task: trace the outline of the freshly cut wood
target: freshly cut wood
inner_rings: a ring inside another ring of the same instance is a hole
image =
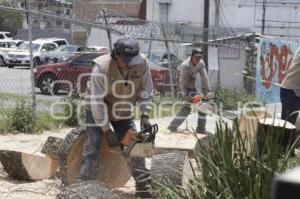
[[[192,175],[192,171],[189,162],[188,157],[188,153],[183,151],[178,151],[176,152],[168,153],[156,155],[152,157],[151,176],[152,186],[154,190],[155,190],[160,187],[156,185],[159,184],[163,184],[167,186],[170,185],[177,185],[186,188],[188,182]]]
[[[50,135],[47,139],[47,140],[43,146],[41,152],[47,155],[48,155],[53,158],[58,158],[58,155],[61,143],[63,142],[63,139],[51,136]]]
[[[113,191],[109,189],[102,183],[98,181],[95,181],[90,180],[86,181],[79,181],[73,184],[62,189],[60,194],[58,194],[56,198],[59,199],[85,199],[83,198],[92,199],[121,199],[121,197]]]
[[[293,145],[297,137],[296,126],[287,121],[275,118],[268,118],[264,119],[260,119],[258,125],[257,129],[257,133],[258,153],[262,153],[265,147],[267,147],[271,144],[280,144],[281,146],[281,151],[282,153],[288,149],[290,149],[291,145]]]
[[[257,128],[259,120],[261,119],[270,118],[271,116],[267,111],[263,110],[258,110],[252,109],[254,110],[243,110],[240,115],[239,115],[234,119],[233,128],[233,132],[237,134],[237,129],[239,129],[240,136],[245,139],[246,149],[247,147],[248,152],[250,152],[256,137]]]
[[[12,178],[20,180],[39,180],[48,179],[54,177],[58,168],[58,160],[48,157],[43,154],[30,154],[22,152],[12,151],[2,150],[4,151],[0,151],[0,160],[2,165],[4,169]]]
[[[256,133],[258,124],[258,121],[261,119],[270,118],[272,117],[267,111],[263,110],[258,110],[252,109],[254,110],[248,110],[242,111],[242,113],[235,118],[233,126],[235,130],[236,129],[237,129],[236,123],[237,121],[239,132],[240,130],[241,135],[252,139],[256,137]]]
[[[171,153],[169,152],[180,151],[187,151],[190,158],[194,158],[196,154],[199,149],[199,142],[200,142],[204,143],[208,141],[209,135],[205,134],[199,134],[195,135],[194,133],[190,132],[170,132],[172,133],[166,132],[159,132],[156,136],[154,150],[154,154]]]
[[[122,155],[119,147],[110,148],[107,143],[105,138],[101,137],[100,151],[100,155],[99,172],[97,178],[101,182],[105,183],[108,188],[118,188],[124,185],[129,179],[131,175],[130,169],[125,159]],[[69,185],[75,182],[80,170],[80,162],[82,154],[83,147],[85,139],[85,131],[84,127],[79,129],[73,129],[66,137],[64,141],[61,146],[60,153],[60,168],[62,180],[63,183]]]

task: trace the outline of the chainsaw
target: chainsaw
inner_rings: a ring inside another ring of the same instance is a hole
[[[130,153],[136,144],[141,143],[150,143],[154,144],[155,138],[158,131],[158,125],[156,124],[152,125],[152,126],[150,131],[143,130],[139,131],[141,132],[135,133],[134,137],[128,144],[123,141],[124,139],[120,142],[127,147],[122,151],[122,153],[124,157],[130,157]]]

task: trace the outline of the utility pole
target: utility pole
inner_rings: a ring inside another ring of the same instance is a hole
[[[204,42],[208,42],[209,34],[208,36],[209,32],[208,30],[209,26],[209,12],[210,14],[209,9],[210,5],[209,2],[211,1],[207,0],[204,0],[204,14],[203,31],[203,40]],[[208,46],[206,43],[203,48],[203,59],[205,63],[206,69],[208,72]]]
[[[262,25],[261,34],[264,35],[265,33],[265,22],[266,12],[266,8],[267,0],[263,0],[262,10],[263,8],[262,13]]]
[[[215,0],[215,22],[214,26],[215,28],[219,28],[219,24],[220,12],[220,0]]]
[[[34,73],[34,67],[36,67],[33,63],[33,57],[32,40],[32,24],[31,15],[27,12],[26,13],[26,17],[28,28],[28,37],[29,45],[30,63],[30,70],[31,82],[32,100],[32,107],[34,111],[34,115],[35,114],[36,102],[35,90]],[[25,4],[26,11],[29,11],[30,10],[29,7],[27,0],[24,0],[24,4]]]

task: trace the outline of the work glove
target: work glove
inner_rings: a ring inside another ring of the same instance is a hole
[[[147,115],[142,115],[141,118],[141,124],[140,122],[141,131],[147,132],[151,132],[152,128],[152,126],[149,120],[149,116]]]
[[[115,132],[114,132],[109,128],[110,129],[105,132],[104,133],[105,136],[108,144],[111,147],[120,146],[120,143],[118,138]]]

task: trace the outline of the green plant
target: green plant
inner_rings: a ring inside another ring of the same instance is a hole
[[[257,139],[251,140],[251,144],[248,149],[246,143],[250,139],[239,132],[234,132],[225,124],[220,121],[217,125],[217,129],[215,137],[209,144],[201,144],[197,161],[201,174],[196,175],[189,183],[187,190],[180,187],[167,187],[162,184],[159,198],[166,198],[171,199],[175,198],[192,199],[214,199],[218,198],[223,199],[268,199],[270,196],[270,187],[273,177],[288,169],[293,167],[300,162],[292,156],[290,148],[282,152],[279,141],[281,137],[276,135],[282,135],[282,129],[272,130],[267,133],[265,129],[259,128],[258,133],[266,134],[263,153],[259,156]]]
[[[0,134],[15,133],[41,133],[45,130],[48,130],[62,127],[64,121],[60,120],[56,120],[47,112],[35,111],[31,107],[31,105],[27,104],[23,98],[22,100],[18,101],[14,108],[0,108]]]
[[[64,107],[64,116],[69,116],[64,122],[65,125],[75,127],[79,125],[79,122],[77,112],[78,103],[79,103],[81,98],[80,97],[76,92],[73,92],[70,96],[66,97],[65,101],[66,105]],[[83,116],[84,118],[83,114],[84,115],[82,111],[80,114],[81,119]]]
[[[16,106],[11,111],[8,115],[8,120],[10,124],[10,129],[15,132],[32,133],[33,133],[35,124],[36,124],[36,120],[35,113],[31,106],[32,105],[27,104],[25,100],[23,99],[19,102],[17,102]]]
[[[223,108],[226,110],[234,110],[238,108],[238,103],[243,104],[247,103],[248,102],[258,101],[256,97],[252,95],[247,94],[245,91],[239,91],[232,89],[224,88],[222,88],[216,92],[215,101],[215,103],[219,105],[222,104]]]

